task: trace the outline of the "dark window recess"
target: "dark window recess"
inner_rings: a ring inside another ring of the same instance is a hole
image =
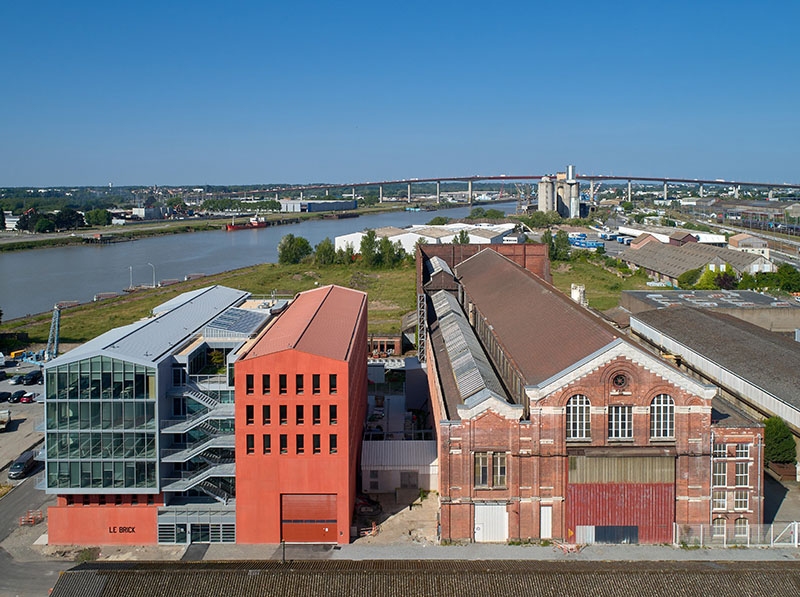
[[[252,434],[247,434],[246,437],[246,453],[249,454],[253,454],[254,452],[254,435]]]
[[[320,405],[313,405],[312,410],[312,423],[315,425],[319,425],[321,422],[321,409]]]
[[[263,454],[271,454],[271,435],[267,434],[262,435]]]
[[[329,377],[329,394],[333,394],[337,393],[337,375],[335,374],[330,374]]]
[[[271,409],[270,405],[262,405],[262,425],[269,425],[271,422]]]
[[[312,374],[312,394],[320,394],[321,390],[321,379],[319,374]]]
[[[286,454],[288,450],[288,442],[287,435],[285,434],[281,434],[279,439],[280,443],[280,453],[282,454]]]
[[[262,374],[262,394],[269,394],[270,392],[270,375],[268,374]]]
[[[331,425],[337,424],[337,405],[330,405],[329,408],[329,421]]]
[[[296,435],[296,453],[299,454],[303,454],[304,452],[304,436],[305,435],[300,434]]]
[[[279,408],[279,412],[280,424],[285,426],[288,422],[287,410],[287,406],[285,405],[280,405]]]
[[[321,451],[321,438],[319,434],[314,434],[312,438],[313,446],[313,453],[318,455]]]
[[[246,393],[249,394],[253,394],[254,392],[254,375],[252,374],[246,374]]]
[[[249,425],[253,425],[254,423],[254,406],[252,405],[246,405],[246,424]]]
[[[304,409],[303,405],[296,405],[296,424],[301,426],[304,422]]]
[[[301,395],[304,391],[304,378],[303,374],[296,374],[296,393]]]
[[[288,384],[287,379],[287,375],[285,374],[279,374],[279,393],[282,394],[286,394],[287,392]]]
[[[332,455],[333,454],[337,453],[338,449],[337,435],[333,434],[329,436],[329,451]]]

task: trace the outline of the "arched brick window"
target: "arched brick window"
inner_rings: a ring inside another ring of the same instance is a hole
[[[675,409],[672,397],[666,394],[659,394],[652,400],[650,408],[651,434],[651,438],[656,439],[673,439],[675,435],[674,414]]]
[[[569,399],[566,406],[566,436],[567,440],[581,440],[590,439],[591,435],[590,414],[590,409],[591,405],[589,400],[585,395],[577,394]]]

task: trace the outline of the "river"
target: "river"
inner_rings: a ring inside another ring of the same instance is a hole
[[[313,246],[326,237],[332,238],[365,229],[386,226],[403,227],[414,224],[425,224],[438,214],[457,219],[468,215],[469,207],[460,207],[435,212],[390,212],[338,220],[310,220],[295,224],[234,232],[218,231],[188,233],[161,236],[105,245],[82,245],[29,250],[0,254],[0,306],[5,320],[50,310],[59,301],[91,301],[98,292],[119,292],[131,285],[151,285],[154,280],[182,279],[187,275],[196,273],[211,274],[267,262],[277,262],[277,245],[281,237],[289,233],[306,238]],[[504,202],[490,207],[513,214],[516,203]]]

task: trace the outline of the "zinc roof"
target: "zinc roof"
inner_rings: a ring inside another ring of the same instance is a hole
[[[689,270],[702,268],[712,261],[719,260],[730,265],[738,271],[747,270],[753,263],[763,259],[760,256],[698,243],[690,243],[680,246],[649,242],[635,249],[629,248],[620,255],[621,259],[637,266],[675,278]]]
[[[247,297],[250,293],[221,286],[213,286],[183,294],[154,309],[158,315],[129,325],[113,329],[48,363],[48,367],[90,356],[101,355],[146,364],[156,363],[166,354],[170,353],[207,323],[230,307],[237,305]]]
[[[361,468],[367,470],[392,470],[404,467],[420,468],[433,466],[437,464],[437,441],[430,441],[411,440],[407,441],[366,441],[362,443]]]
[[[547,283],[493,250],[483,250],[456,266],[456,272],[469,298],[486,321],[507,357],[516,367],[528,385],[535,385],[565,370],[579,361],[605,347],[619,337],[614,330]]]
[[[797,392],[800,367],[800,344],[791,339],[728,315],[705,310],[676,306],[671,308],[647,311],[632,316],[697,353],[702,355],[729,371],[796,408],[800,408],[800,396]]]
[[[367,293],[332,285],[300,293],[289,306],[255,343],[244,358],[255,358],[285,350],[292,349],[337,360],[346,360],[352,348],[358,326],[362,317],[366,318],[367,300]]]

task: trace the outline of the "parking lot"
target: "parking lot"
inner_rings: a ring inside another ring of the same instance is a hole
[[[34,429],[36,425],[43,422],[44,412],[42,402],[27,403],[9,403],[3,400],[0,404],[0,410],[10,410],[11,418],[5,431],[0,434],[0,483],[18,484],[20,480],[7,480],[7,470],[10,464],[23,452],[29,449],[43,439],[43,433]],[[10,379],[0,380],[0,392],[13,392],[21,390],[34,393],[37,400],[41,400],[44,385],[36,384],[28,386],[22,385],[11,385]],[[4,369],[9,377],[38,370],[38,366],[29,364],[22,364],[18,367],[13,367]],[[40,463],[31,474],[35,474],[41,467]]]

